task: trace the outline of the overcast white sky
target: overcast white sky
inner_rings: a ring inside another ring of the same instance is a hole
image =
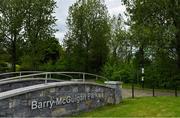
[[[55,35],[59,40],[61,42],[63,40],[64,36],[65,35],[67,30],[66,21],[68,14],[68,10],[71,5],[77,1],[75,0],[56,0],[57,4],[58,9],[57,7],[55,11],[56,12],[55,15],[57,19],[58,19],[56,23],[57,25],[57,29],[59,30]],[[118,15],[119,13],[124,17],[125,17],[124,13],[125,9],[125,6],[122,5],[121,0],[105,0],[105,2],[108,8],[108,10],[111,16],[114,15]]]

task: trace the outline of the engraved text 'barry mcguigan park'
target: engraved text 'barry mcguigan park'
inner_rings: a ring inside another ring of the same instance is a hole
[[[75,103],[80,103],[80,102],[96,98],[100,98],[99,99],[104,97],[103,93],[79,93],[79,94],[72,96],[64,96],[56,98],[52,100],[46,101],[32,101],[31,108],[32,110],[36,109],[51,108],[49,109],[53,108],[53,106],[68,104]]]

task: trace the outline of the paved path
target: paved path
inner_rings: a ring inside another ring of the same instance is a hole
[[[146,90],[140,89],[135,89],[135,93],[134,91],[135,95],[135,97],[151,96],[153,96],[152,90],[148,89],[150,90],[144,89]],[[159,91],[161,90],[155,90],[155,96],[175,96],[175,94],[174,90],[166,90],[168,91],[165,90],[161,91],[163,90]],[[123,98],[127,98],[132,97],[132,90],[130,89],[123,88],[122,91]],[[180,91],[178,91],[178,96],[180,96]]]

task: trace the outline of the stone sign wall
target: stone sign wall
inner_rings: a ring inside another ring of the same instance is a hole
[[[115,104],[120,97],[121,99],[121,94],[115,95],[117,91],[114,88],[100,85],[91,83],[73,82],[55,82],[57,83],[52,83],[36,85],[24,88],[16,89],[11,91],[11,94],[7,92],[4,92],[4,94],[0,93],[0,117],[48,117],[65,116],[69,116],[80,111],[87,111],[94,108],[108,104]],[[13,94],[12,95],[13,92],[17,92]]]

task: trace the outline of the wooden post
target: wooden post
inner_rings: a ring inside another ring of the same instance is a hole
[[[134,81],[132,81],[132,98],[134,98]]]
[[[177,97],[178,96],[177,93],[177,84],[175,87],[175,96]]]

